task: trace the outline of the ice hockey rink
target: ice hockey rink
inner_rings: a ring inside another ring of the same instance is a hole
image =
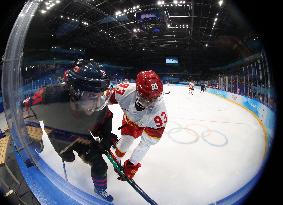
[[[239,189],[255,176],[263,161],[266,146],[264,129],[259,121],[252,113],[240,106],[215,95],[206,92],[201,93],[199,89],[195,89],[194,94],[189,94],[187,86],[164,85],[164,95],[168,116],[168,122],[163,136],[159,143],[151,147],[142,162],[142,166],[137,173],[134,180],[153,200],[162,205],[181,205],[188,204],[201,205],[213,203],[226,197]],[[45,132],[43,136],[44,150],[39,154],[51,168],[63,178],[67,178],[70,183],[87,193],[94,194],[93,185],[90,174],[90,166],[86,164],[76,155],[76,160],[65,165],[67,174],[65,177],[62,161],[53,148]],[[118,205],[133,204],[137,205],[148,204],[127,182],[119,181],[111,163],[105,156],[105,160],[108,164],[108,191],[114,198],[113,203]],[[109,105],[114,115],[112,132],[120,136],[118,129],[121,124],[123,113],[118,105]],[[136,140],[123,160],[128,159],[139,140]]]

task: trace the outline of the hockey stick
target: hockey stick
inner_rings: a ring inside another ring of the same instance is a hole
[[[63,168],[66,182],[67,181],[68,181],[66,169],[65,164],[65,162],[62,158]]]
[[[157,205],[157,203],[146,194],[136,183],[133,179],[129,179],[124,173],[123,171],[123,167],[112,157],[113,155],[113,154],[110,150],[106,150],[105,153],[105,154],[109,160],[112,164],[114,168],[115,169],[117,170],[120,176],[121,177],[127,181],[144,199],[150,204],[153,205]]]

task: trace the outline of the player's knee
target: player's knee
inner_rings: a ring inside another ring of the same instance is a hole
[[[159,139],[153,138],[146,135],[143,135],[141,141],[141,142],[144,146],[148,146],[149,148],[149,146],[157,144],[159,141]]]
[[[121,139],[119,140],[117,144],[117,148],[118,148],[120,152],[124,153],[128,151],[129,147],[131,146],[135,139],[133,136],[127,135],[122,135]]]

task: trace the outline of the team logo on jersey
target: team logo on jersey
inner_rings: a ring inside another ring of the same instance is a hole
[[[158,86],[155,82],[154,84],[151,84],[152,90],[152,91],[157,90],[158,90]]]

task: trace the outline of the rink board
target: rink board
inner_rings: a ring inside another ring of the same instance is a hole
[[[207,92],[227,99],[234,102],[240,106],[244,107],[249,110],[256,115],[257,119],[262,123],[263,129],[266,129],[267,146],[266,159],[268,155],[268,152],[271,147],[274,135],[275,128],[276,122],[276,115],[271,109],[257,101],[253,99],[247,98],[249,97],[239,95],[232,93],[227,92],[220,90],[208,88]],[[237,205],[242,203],[247,196],[248,198],[248,194],[254,186],[258,181],[261,176],[263,169],[261,169],[256,176],[251,179],[248,183],[237,191],[228,196],[223,199],[216,202],[214,204],[220,205],[233,204]],[[263,163],[263,167],[265,163]]]
[[[254,113],[257,117],[263,124],[267,132],[267,135],[268,147],[270,147],[273,140],[276,122],[276,114],[269,108],[258,101],[250,98],[232,93],[227,92],[220,90],[208,88],[207,92],[211,93],[232,101],[244,107]]]

